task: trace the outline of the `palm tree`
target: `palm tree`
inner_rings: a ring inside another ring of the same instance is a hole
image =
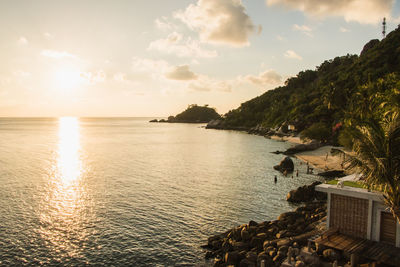
[[[352,149],[354,153],[351,157],[347,157],[347,169],[355,169],[363,174],[365,181],[368,186],[382,186],[384,199],[394,217],[400,222],[400,117],[398,112],[393,112],[385,116],[384,120],[378,120],[370,117],[367,122],[359,123],[348,130],[352,137],[353,145]]]

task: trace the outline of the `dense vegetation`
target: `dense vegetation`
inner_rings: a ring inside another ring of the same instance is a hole
[[[168,122],[177,122],[198,123],[206,123],[212,120],[219,119],[222,117],[216,112],[214,108],[207,107],[209,106],[207,105],[203,106],[199,106],[195,104],[191,105],[189,105],[187,109],[181,113],[175,116],[176,117],[172,116],[168,117]]]
[[[308,70],[298,73],[296,77],[289,78],[284,85],[273,90],[268,91],[262,95],[243,103],[240,107],[225,114],[222,126],[228,128],[240,127],[251,128],[257,126],[268,128],[277,128],[284,124],[294,124],[298,131],[302,131],[302,136],[335,143],[340,139],[344,142],[350,142],[345,133],[341,133],[345,125],[345,121],[351,118],[364,116],[364,110],[372,108],[368,105],[373,101],[379,105],[384,102],[390,102],[392,106],[398,106],[400,102],[400,28],[398,28],[381,41],[373,40],[366,44],[360,55],[348,55],[332,59],[324,62],[314,70]],[[379,116],[378,113],[370,116]]]

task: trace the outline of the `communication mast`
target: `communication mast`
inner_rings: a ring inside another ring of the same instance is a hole
[[[382,28],[382,30],[383,28],[382,33],[384,39],[386,35],[386,18],[384,17],[383,19]]]

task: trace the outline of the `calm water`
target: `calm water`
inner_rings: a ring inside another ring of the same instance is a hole
[[[190,266],[203,264],[204,252],[198,247],[205,242],[209,235],[252,220],[261,221],[273,219],[282,212],[293,208],[285,200],[286,193],[297,186],[313,181],[316,177],[303,175],[294,179],[282,177],[271,168],[282,159],[282,155],[276,155],[269,152],[288,148],[289,144],[237,132],[208,130],[192,124],[152,124],[143,119],[93,119],[59,118],[53,119],[0,119],[0,265],[81,265]],[[276,173],[279,178],[278,184],[273,184],[273,177]],[[296,161],[298,167],[303,174],[305,166]]]

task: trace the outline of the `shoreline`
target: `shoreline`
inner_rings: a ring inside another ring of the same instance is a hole
[[[337,148],[334,146],[326,145],[318,148],[314,150],[299,152],[292,155],[305,163],[309,162],[309,165],[316,169],[324,171],[339,170],[344,170],[341,164],[344,160],[338,155],[332,155],[330,152],[332,148]],[[272,140],[288,142],[294,145],[303,144],[307,144],[311,142],[304,142],[298,137],[281,137],[274,135],[270,139]]]

